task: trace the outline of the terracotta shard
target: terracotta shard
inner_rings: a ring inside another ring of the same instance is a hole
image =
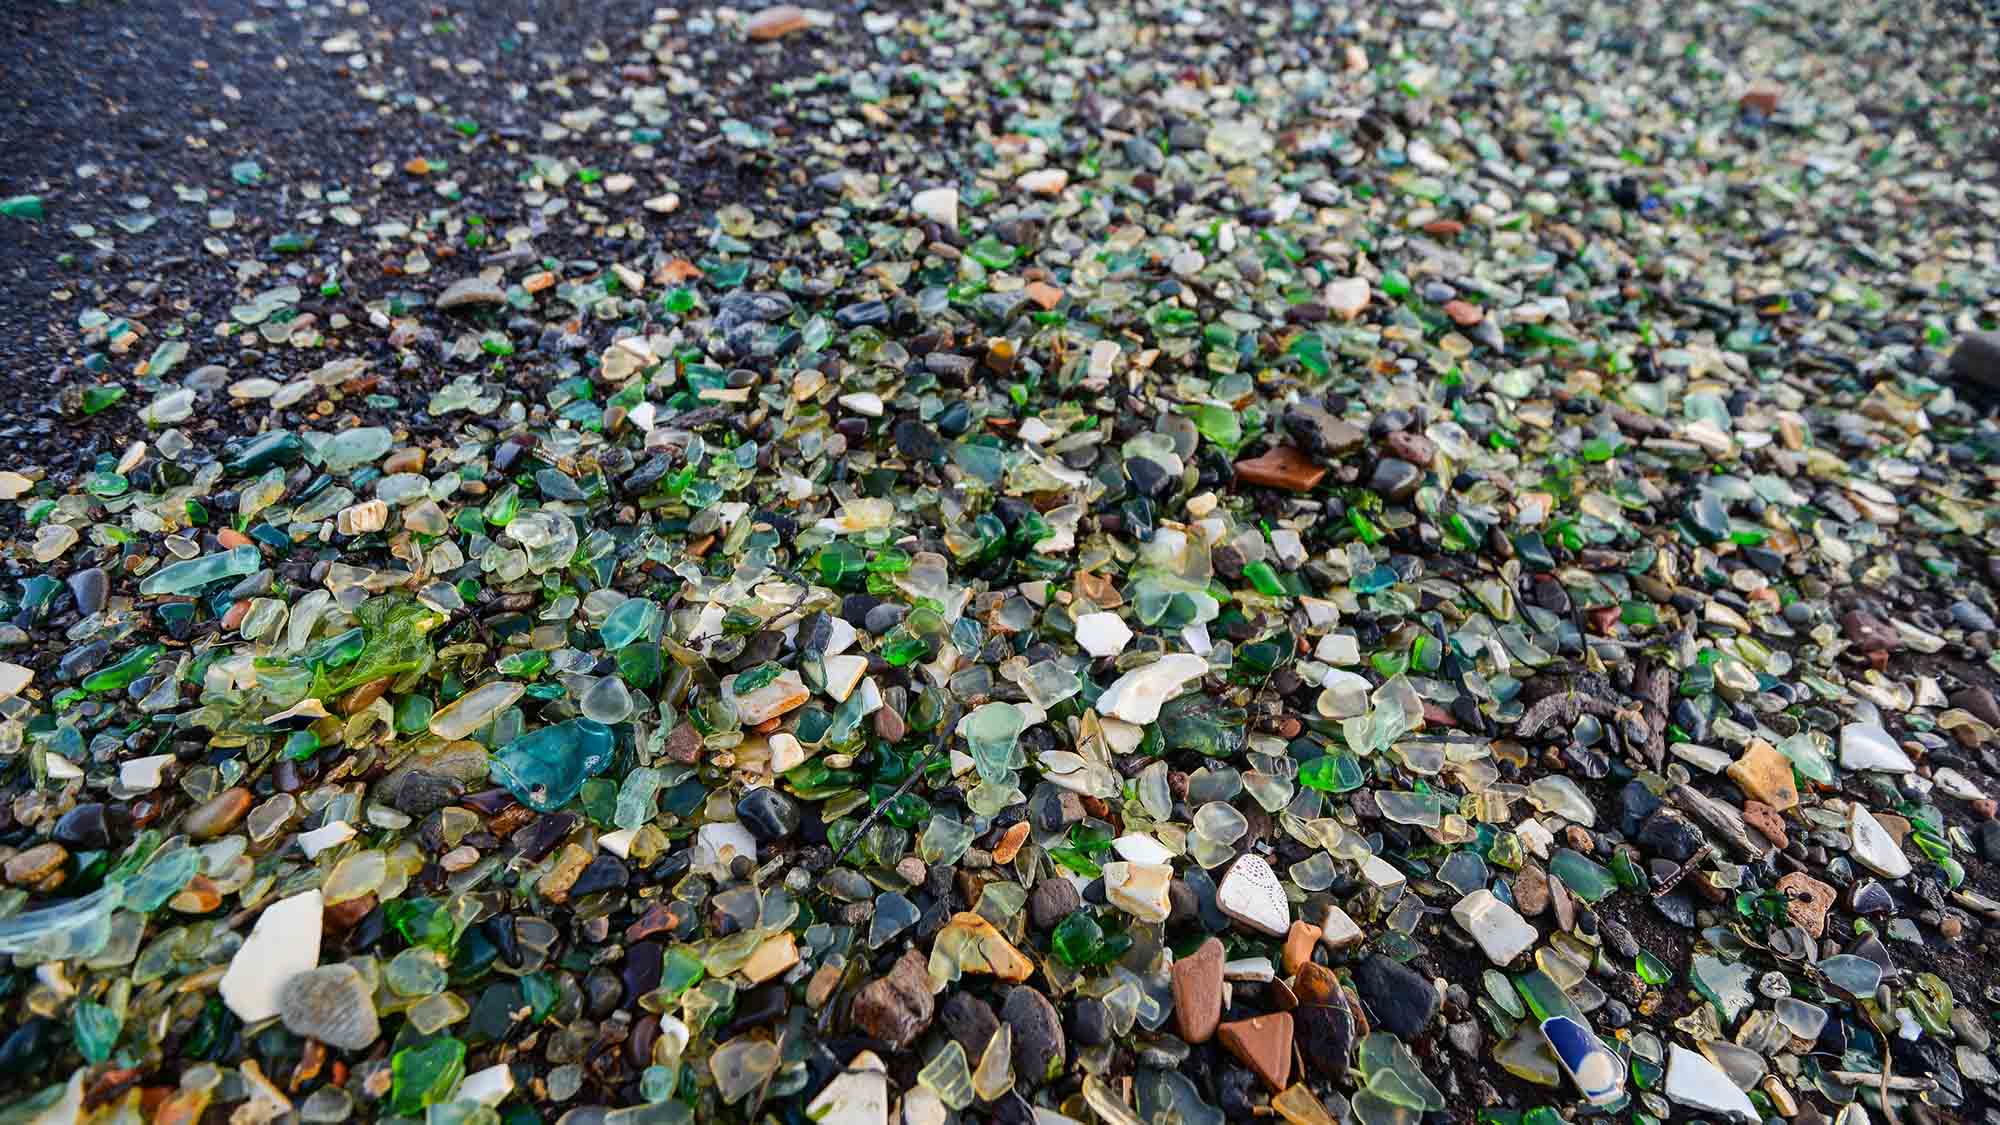
[[[1217,1029],[1218,1040],[1230,1054],[1247,1066],[1274,1092],[1282,1091],[1288,1083],[1291,1070],[1294,1021],[1291,1013],[1275,1013],[1220,1025]]]
[[[1221,1013],[1225,957],[1224,947],[1218,938],[1210,937],[1193,955],[1175,962],[1171,969],[1171,985],[1177,1024],[1181,1037],[1191,1044],[1205,1042],[1215,1034]]]
[[[1322,928],[1303,921],[1293,921],[1282,949],[1282,959],[1285,971],[1289,974],[1297,973],[1302,965],[1311,961],[1314,947],[1322,935]]]
[[[1309,493],[1328,473],[1327,467],[1316,463],[1307,455],[1294,447],[1281,445],[1258,457],[1237,462],[1235,468],[1238,479],[1245,484]]]

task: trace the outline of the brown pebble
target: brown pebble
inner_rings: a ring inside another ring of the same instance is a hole
[[[69,858],[69,851],[60,844],[50,841],[26,849],[7,860],[4,866],[4,874],[9,883],[19,886],[37,884],[59,871]]]
[[[1479,324],[1485,317],[1482,309],[1463,300],[1451,300],[1444,305],[1444,311],[1454,323],[1461,327],[1469,327]]]
[[[382,470],[385,474],[421,472],[425,465],[427,455],[425,450],[419,447],[410,447],[393,452],[383,461]]]
[[[780,5],[761,10],[744,23],[744,29],[749,38],[756,41],[772,41],[811,26],[805,12],[794,5]]]
[[[187,813],[182,822],[182,828],[192,839],[205,841],[226,833],[237,826],[252,807],[253,799],[251,791],[239,786],[225,790]]]

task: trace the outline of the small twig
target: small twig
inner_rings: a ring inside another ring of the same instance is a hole
[[[1911,1077],[1893,1076],[1886,1078],[1876,1074],[1866,1072],[1834,1070],[1827,1072],[1829,1077],[1844,1085],[1868,1087],[1880,1089],[1885,1088],[1898,1092],[1927,1092],[1936,1088],[1936,1079],[1928,1077]]]
[[[748,1119],[753,1120],[757,1118],[768,1095],[769,1087],[780,1067],[773,1067],[759,1085],[757,1096],[751,1104]],[[786,1036],[785,1031],[780,1031],[774,1045],[781,1058]]]
[[[1891,1084],[1894,1034],[1894,1012],[1894,991],[1889,985],[1882,985],[1878,991],[1877,996],[1883,1023],[1877,1027],[1882,1037],[1882,1065],[1877,1088],[1880,1107],[1890,1125],[1897,1125],[1897,1117],[1890,1104],[1889,1095],[1894,1088]]]
[[[874,805],[856,830],[835,854],[830,866],[837,866],[848,850],[871,826],[887,807],[909,791],[926,772],[932,759],[947,743],[959,719],[959,707],[955,701],[948,706],[939,724],[937,735],[932,746],[888,799]]]

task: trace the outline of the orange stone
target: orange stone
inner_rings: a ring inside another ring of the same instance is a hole
[[[1008,829],[999,843],[992,851],[992,858],[997,865],[1012,862],[1026,841],[1030,830],[1029,822],[1021,821]]]
[[[805,12],[794,5],[781,5],[764,9],[751,17],[744,25],[746,33],[753,41],[772,41],[811,26]]]
[[[1287,1086],[1291,1070],[1294,1023],[1292,1014],[1280,1012],[1220,1025],[1216,1036],[1227,1051],[1259,1076],[1271,1091],[1281,1091]]]
[[[1299,492],[1310,492],[1328,473],[1327,467],[1316,463],[1307,455],[1294,447],[1281,445],[1258,457],[1237,462],[1234,469],[1240,481],[1252,485],[1284,489]]]
[[[1484,319],[1483,309],[1462,300],[1453,300],[1445,303],[1444,310],[1457,326],[1468,327],[1476,325]]]
[[[1045,282],[1037,281],[1025,286],[1023,291],[1028,298],[1045,311],[1053,309],[1063,298],[1064,294],[1062,290]]]

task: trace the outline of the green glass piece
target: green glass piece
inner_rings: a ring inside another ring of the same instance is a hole
[[[465,1043],[447,1035],[421,1045],[404,1048],[393,1055],[390,1103],[392,1112],[406,1116],[419,1114],[428,1106],[446,1100],[464,1075]]]
[[[929,656],[930,644],[924,638],[910,634],[901,625],[890,632],[881,650],[883,658],[893,666],[905,666]]]
[[[1537,968],[1513,977],[1513,985],[1535,1020],[1539,1022],[1559,1015],[1581,1020],[1584,1015],[1559,985],[1543,971]]]
[[[773,682],[784,671],[783,667],[775,662],[768,661],[756,667],[743,672],[734,677],[732,688],[735,694],[740,697],[747,695]]]
[[[616,827],[622,829],[636,829],[651,820],[656,811],[657,793],[667,780],[667,775],[660,770],[639,766],[626,775],[619,788],[613,820]]]
[[[1635,970],[1644,981],[1651,985],[1664,985],[1672,982],[1674,975],[1669,966],[1661,959],[1649,951],[1642,950],[1635,960]]]
[[[1556,849],[1549,864],[1550,873],[1561,878],[1566,888],[1585,902],[1596,903],[1617,889],[1616,881],[1609,870],[1580,853],[1566,847]]]
[[[45,213],[42,199],[38,195],[25,194],[0,199],[0,216],[30,221],[40,221]]]
[[[261,554],[255,546],[244,545],[219,553],[164,565],[146,577],[140,585],[140,593],[147,595],[175,595],[193,592],[213,582],[254,573],[262,566]]]
[[[385,917],[389,924],[411,944],[449,955],[456,946],[464,931],[464,926],[453,917],[443,902],[436,899],[419,898],[393,900],[384,904]]]
[[[120,691],[148,672],[164,652],[164,645],[148,644],[137,648],[112,664],[98,670],[84,679],[81,685],[85,691],[98,694]]]
[[[103,1063],[110,1057],[122,1030],[123,1020],[117,1012],[103,1004],[80,998],[75,1004],[71,1013],[72,1032],[77,1049],[87,1061],[93,1064]]]
[[[81,400],[82,411],[86,415],[93,415],[108,408],[124,398],[127,392],[125,386],[118,384],[88,386],[82,393]]]
[[[968,250],[969,255],[981,265],[991,269],[1004,269],[1014,264],[1020,258],[1020,251],[1015,247],[990,234],[984,236],[972,243]]]
[[[288,760],[297,761],[311,757],[321,746],[321,739],[310,730],[298,730],[290,733],[287,737],[281,753],[282,757]]]
[[[593,720],[578,718],[547,726],[516,739],[489,760],[489,776],[530,807],[543,812],[554,812],[577,796],[586,780],[608,768],[615,746],[611,729]]]
[[[1284,596],[1287,592],[1274,568],[1267,562],[1259,560],[1243,565],[1242,572],[1245,578],[1258,593],[1274,597]]]
[[[599,631],[603,644],[608,651],[617,652],[639,640],[650,638],[657,630],[662,617],[659,606],[649,599],[632,598],[618,605],[606,618]]]
[[[1309,788],[1331,793],[1343,793],[1358,789],[1365,783],[1366,777],[1358,757],[1344,750],[1338,750],[1307,762],[1299,767],[1298,781]]]
[[[356,612],[361,636],[358,642],[351,637],[352,630],[335,639],[340,643],[327,654],[340,658],[306,663],[314,671],[310,694],[321,700],[378,680],[396,677],[428,667],[432,658],[432,646],[427,635],[441,618],[438,613],[407,595],[391,595],[368,600]]]
[[[273,466],[294,464],[301,460],[305,451],[304,443],[298,435],[288,430],[278,430],[261,435],[242,446],[225,462],[225,469],[233,475],[248,475],[260,473]]]

